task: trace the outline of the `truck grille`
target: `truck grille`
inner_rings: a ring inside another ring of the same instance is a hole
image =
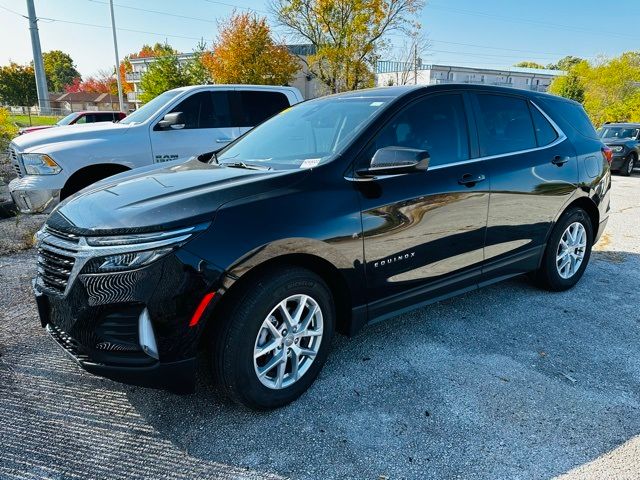
[[[8,156],[12,163],[17,176],[21,179],[23,175],[22,170],[20,164],[20,156],[19,154],[13,147],[9,146],[8,149]]]

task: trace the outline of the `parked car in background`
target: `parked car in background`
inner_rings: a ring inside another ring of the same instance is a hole
[[[64,117],[53,125],[42,125],[26,127],[19,129],[18,134],[20,135],[54,127],[81,124],[103,122],[116,122],[125,118],[126,114],[122,112],[108,111],[82,111],[80,112],[74,112]]]
[[[193,390],[198,349],[207,350],[216,384],[233,399],[255,409],[275,408],[294,400],[312,384],[328,355],[334,330],[354,335],[364,324],[528,272],[540,286],[559,292],[578,283],[608,219],[611,182],[608,153],[579,103],[532,91],[464,84],[421,87],[392,87],[352,92],[304,102],[270,119],[224,149],[182,163],[124,173],[98,183],[58,205],[37,236],[39,255],[35,291],[42,325],[88,371],[130,383]]]
[[[165,92],[117,123],[99,123],[77,127],[59,127],[19,136],[10,143],[9,153],[18,177],[8,185],[14,202],[21,212],[49,212],[57,203],[98,180],[138,167],[175,160],[185,160],[195,155],[222,147],[271,116],[303,100],[299,90],[290,87],[237,85],[210,85],[184,87]]]
[[[616,171],[625,176],[631,175],[634,168],[640,167],[638,160],[640,157],[640,123],[609,123],[602,126],[598,132],[601,139],[611,150],[613,154],[613,159],[611,167],[613,171]]]

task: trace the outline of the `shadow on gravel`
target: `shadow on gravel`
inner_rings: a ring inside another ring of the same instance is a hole
[[[379,474],[397,478],[459,477],[496,478],[549,478],[589,462],[640,434],[640,314],[634,299],[640,289],[640,254],[594,251],[591,264],[579,285],[567,293],[540,292],[522,277],[430,306],[366,328],[353,339],[336,338],[327,365],[310,391],[292,405],[273,412],[255,413],[227,402],[203,379],[196,394],[183,397],[140,389],[128,389],[127,397],[135,409],[160,435],[195,457],[276,472],[301,479],[332,478],[378,478]]]

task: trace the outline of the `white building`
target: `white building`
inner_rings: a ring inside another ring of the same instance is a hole
[[[559,70],[536,69],[513,67],[502,69],[491,69],[461,66],[428,64],[419,64],[415,69],[412,63],[388,61],[379,61],[377,65],[376,86],[403,85],[409,85],[413,84],[428,85],[448,83],[468,83],[505,86],[545,92],[553,79],[566,73]]]
[[[315,98],[325,93],[319,81],[310,73],[304,61],[307,56],[313,54],[315,48],[311,45],[287,45],[289,52],[299,58],[300,68],[290,85],[299,89],[305,99]],[[139,96],[142,91],[140,84],[141,78],[148,69],[149,65],[156,61],[156,57],[148,57],[144,58],[136,58],[130,59],[133,71],[126,74],[126,81],[132,84],[134,91],[127,94],[127,100],[135,104],[137,109],[142,102],[139,100]],[[192,59],[194,53],[184,53],[178,55],[178,61],[182,64],[187,62]]]

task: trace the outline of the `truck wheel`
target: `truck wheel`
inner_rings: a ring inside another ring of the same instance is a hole
[[[308,389],[320,371],[327,357],[335,325],[335,311],[331,292],[323,280],[313,272],[299,267],[290,267],[270,271],[243,287],[244,294],[235,298],[232,305],[225,309],[223,318],[211,319],[222,323],[213,329],[212,346],[212,370],[217,382],[231,399],[250,408],[262,410],[280,407],[292,402]]]
[[[572,287],[580,280],[589,261],[593,242],[593,229],[590,218],[582,208],[572,208],[564,213],[556,224],[548,241],[541,267],[533,275],[535,281],[542,287],[552,291],[563,291]]]

